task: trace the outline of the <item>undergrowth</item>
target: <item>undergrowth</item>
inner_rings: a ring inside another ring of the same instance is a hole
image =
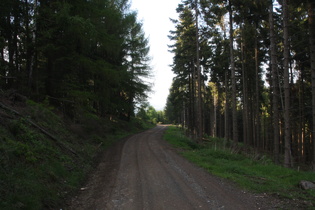
[[[202,167],[212,174],[224,178],[228,179],[236,183],[242,188],[258,193],[264,193],[273,194],[284,198],[295,199],[299,199],[311,202],[314,207],[315,203],[315,190],[303,190],[299,188],[299,182],[302,180],[315,181],[315,177],[314,172],[299,171],[282,167],[273,163],[273,161],[263,154],[259,159],[256,155],[245,154],[240,151],[242,150],[236,150],[231,147],[227,146],[227,142],[222,139],[213,138],[200,145],[183,135],[183,131],[181,129],[171,125],[166,132],[164,138],[171,144],[180,149],[180,153],[189,160]]]
[[[0,209],[56,209],[64,203],[64,199],[72,195],[79,187],[86,178],[87,174],[92,170],[96,163],[96,159],[100,153],[106,149],[115,142],[123,137],[150,127],[137,119],[134,119],[128,123],[124,121],[106,119],[100,118],[95,115],[83,112],[77,122],[65,121],[62,116],[55,114],[51,108],[32,102],[28,102],[27,110],[23,110],[23,117],[19,116],[15,116],[0,123]],[[33,123],[46,131],[49,135],[42,133]]]

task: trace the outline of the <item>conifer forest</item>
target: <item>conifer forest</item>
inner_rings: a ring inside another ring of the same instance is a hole
[[[171,120],[180,124],[187,128],[187,133],[198,142],[202,141],[205,135],[231,140],[233,145],[243,144],[256,150],[270,153],[273,157],[275,162],[286,167],[293,167],[301,164],[314,169],[315,157],[315,24],[314,20],[315,2],[311,0],[257,0],[253,1],[247,0],[182,0],[177,9],[178,19],[171,20],[175,26],[175,30],[171,31],[169,37],[172,43],[169,47],[170,51],[174,54],[172,68],[175,75],[165,109],[165,113]]]
[[[96,113],[100,116],[116,116],[129,120],[134,114],[137,102],[145,98],[150,88],[150,84],[143,79],[150,76],[149,58],[148,54],[149,50],[148,41],[142,28],[142,23],[137,20],[137,13],[129,9],[129,0],[100,0],[95,1],[77,0],[73,1],[57,0],[0,0],[0,62],[1,88],[6,89],[13,89],[37,102],[46,101],[51,105],[61,108],[66,115],[75,118],[81,110]]]
[[[165,117],[171,122],[180,124],[187,129],[187,133],[201,144],[205,136],[212,136],[232,141],[235,146],[239,144],[272,154],[274,161],[287,167],[292,167],[302,164],[315,170],[315,26],[314,18],[315,2],[310,0],[181,0],[177,7],[178,19],[171,19],[175,27],[169,34],[170,42],[169,49],[174,55],[171,67],[175,75],[164,111]],[[74,120],[82,111],[96,114],[101,117],[109,117],[114,116],[127,121],[136,114],[137,110],[146,99],[151,86],[145,79],[151,77],[149,50],[149,41],[144,32],[142,23],[137,20],[137,12],[130,10],[130,0],[0,0],[0,91],[14,90],[39,103],[49,103]]]

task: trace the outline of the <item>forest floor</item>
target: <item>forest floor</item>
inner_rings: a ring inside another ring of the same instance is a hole
[[[100,163],[77,195],[70,199],[63,209],[142,209],[182,209],[282,209],[289,209],[293,207],[291,204],[267,194],[256,194],[242,190],[229,181],[215,177],[204,170],[191,163],[178,154],[178,151],[171,146],[162,138],[167,126],[160,125],[154,128],[124,139],[118,142],[105,152]]]
[[[55,107],[51,106],[48,99],[41,103],[37,103],[20,94],[13,90],[3,91],[0,88],[0,210],[23,209],[59,209],[69,197],[73,196],[98,164],[103,154],[113,144],[126,136],[146,130],[154,125],[133,118],[128,122],[114,118],[101,118],[94,114],[77,108],[76,118],[70,118],[61,107]]]

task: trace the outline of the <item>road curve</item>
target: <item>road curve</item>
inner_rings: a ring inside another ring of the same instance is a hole
[[[209,174],[203,170],[189,162],[176,153],[174,149],[166,142],[161,138],[167,126],[158,126],[147,131],[134,135],[117,145],[111,150],[111,154],[105,155],[95,174],[91,177],[86,186],[82,190],[81,194],[73,200],[70,209],[96,209],[143,210],[164,210],[219,209],[261,209],[256,197],[237,188]]]

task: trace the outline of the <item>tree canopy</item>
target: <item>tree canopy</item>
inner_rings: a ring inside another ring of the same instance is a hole
[[[127,119],[134,115],[136,104],[146,100],[147,94],[150,89],[150,85],[145,78],[150,77],[150,61],[148,40],[143,31],[142,23],[137,20],[137,12],[129,10],[129,0],[116,0],[86,1],[82,0],[70,1],[16,0],[12,1],[1,1],[0,10],[0,73],[1,79],[0,83],[2,89],[13,89],[39,102],[48,99],[50,103],[64,111],[66,115],[75,118],[80,109],[103,116],[116,116]]]

